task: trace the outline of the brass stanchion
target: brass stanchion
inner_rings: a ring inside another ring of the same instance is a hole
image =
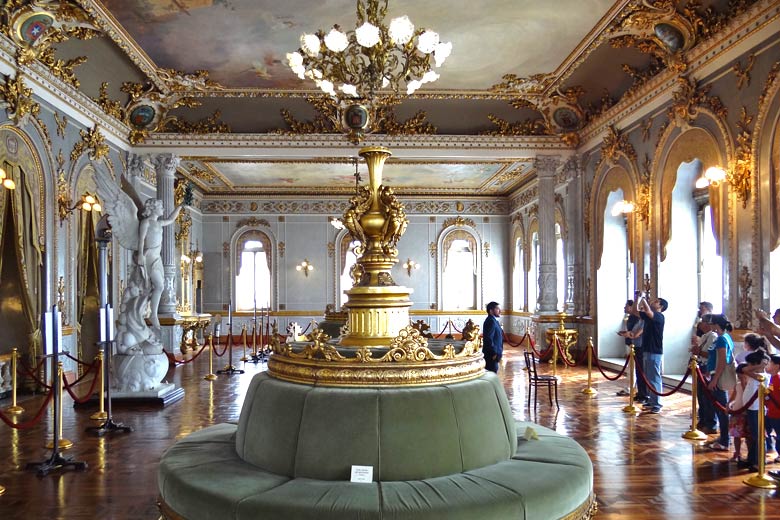
[[[247,329],[246,324],[243,324],[242,327],[243,354],[243,355],[240,359],[240,361],[245,362],[249,361],[250,359],[247,355],[247,347],[248,349],[247,340]]]
[[[213,339],[213,335],[209,334],[208,338],[209,346],[209,372],[204,378],[205,380],[212,381],[216,380],[217,376],[213,372],[213,352],[214,348]]]
[[[629,373],[629,389],[628,396],[629,404],[621,409],[626,413],[635,414],[641,410],[635,406],[633,400],[635,393],[634,387],[635,365],[635,353],[634,346],[631,345],[629,356],[629,363],[628,367]]]
[[[553,350],[550,363],[552,363],[552,373],[553,377],[557,377],[557,371],[558,351],[557,347],[558,343],[558,336],[554,331],[552,339],[551,347]]]
[[[699,383],[698,381],[697,368],[697,356],[691,356],[690,367],[692,376],[691,391],[692,397],[691,414],[692,418],[691,423],[690,430],[682,434],[682,437],[688,440],[702,441],[707,439],[707,435],[695,427],[697,420],[697,387]]]
[[[6,409],[6,412],[11,415],[18,415],[24,412],[24,408],[17,405],[17,367],[18,349],[14,346],[12,349],[11,363],[12,385],[12,405]]]
[[[253,324],[252,331],[252,358],[256,358],[258,353],[257,348],[258,348],[257,343],[257,337],[256,324]]]
[[[98,373],[101,379],[100,382],[99,405],[99,410],[90,416],[90,419],[95,420],[104,421],[109,417],[105,409],[105,388],[104,365],[103,349],[99,349],[96,357],[98,364]]]
[[[62,430],[62,413],[63,409],[62,404],[63,398],[62,400],[64,386],[63,383],[64,376],[63,363],[58,361],[57,377],[58,379],[57,383],[59,386],[59,393],[60,397],[57,409],[53,411],[58,415],[58,421],[59,439],[57,445],[59,449],[65,450],[70,448],[73,446],[73,442],[63,437]],[[54,449],[54,441],[50,441],[46,446],[47,449]]]
[[[776,489],[778,486],[777,481],[770,477],[766,473],[766,463],[765,459],[766,455],[765,451],[766,447],[765,438],[765,404],[766,395],[765,378],[761,375],[757,377],[759,381],[758,398],[759,407],[758,412],[758,431],[755,437],[758,447],[758,473],[745,479],[744,483],[751,486],[766,489]]]
[[[598,394],[598,391],[592,387],[592,365],[593,343],[592,337],[589,337],[587,345],[588,352],[587,353],[588,375],[587,383],[587,387],[580,392],[591,397],[592,397]]]

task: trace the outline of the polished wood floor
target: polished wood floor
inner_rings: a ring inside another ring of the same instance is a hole
[[[580,394],[587,378],[584,368],[559,368],[561,410],[551,407],[542,394],[537,411],[526,407],[526,384],[521,352],[510,348],[501,375],[516,419],[534,421],[577,439],[589,453],[595,465],[595,483],[600,519],[683,519],[780,518],[780,496],[775,492],[753,488],[741,483],[747,474],[728,461],[730,454],[709,452],[680,438],[689,426],[690,395],[679,393],[665,399],[662,414],[631,416],[621,411],[626,399],[615,396],[622,382],[609,382],[597,374],[594,378],[599,394],[592,399]],[[222,376],[212,384],[202,381],[208,364],[205,354],[194,363],[173,368],[166,377],[187,391],[183,400],[164,408],[114,405],[114,419],[135,428],[135,432],[99,438],[85,433],[85,428],[95,423],[88,418],[94,409],[72,408],[68,399],[64,414],[64,436],[75,443],[65,454],[89,464],[87,471],[56,471],[44,478],[24,469],[26,464],[47,459],[49,452],[42,447],[50,438],[51,418],[31,429],[18,432],[0,423],[0,482],[7,490],[0,498],[0,519],[156,519],[157,463],[164,450],[181,437],[211,424],[237,421],[245,391],[252,375],[265,367],[248,364],[244,375]],[[43,400],[39,397],[26,396],[19,401],[28,411],[19,420],[28,420]],[[10,403],[5,399],[0,405],[4,409]]]

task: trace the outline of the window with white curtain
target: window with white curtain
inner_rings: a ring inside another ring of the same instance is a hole
[[[476,291],[477,265],[475,256],[477,252],[473,250],[473,243],[464,239],[454,239],[447,250],[446,265],[442,274],[442,285],[443,309],[448,310],[463,310],[476,308]]]
[[[351,271],[356,262],[358,257],[355,253],[355,248],[359,246],[361,242],[353,241],[349,245],[344,260],[344,264],[339,279],[340,297],[340,305],[342,306],[349,300],[345,292],[353,287],[354,281],[351,275]]]
[[[245,243],[241,252],[240,269],[235,279],[236,307],[237,311],[244,311],[265,308],[270,306],[271,285],[271,274],[269,270],[265,249],[260,241],[250,240]]]

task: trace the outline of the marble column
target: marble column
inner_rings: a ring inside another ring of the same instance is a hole
[[[583,213],[586,206],[584,198],[583,176],[581,174],[581,163],[579,157],[572,157],[566,163],[561,172],[562,179],[566,184],[566,218],[568,233],[566,239],[567,293],[565,310],[566,314],[585,315],[585,295],[584,262],[586,255],[584,239],[585,235]]]
[[[164,268],[164,286],[159,307],[158,315],[172,317],[176,312],[177,302],[175,288],[175,280],[177,269],[175,249],[175,225],[163,227],[163,234],[161,255]],[[174,183],[176,170],[180,162],[180,158],[171,154],[160,154],[153,157],[153,163],[156,171],[157,187],[157,198],[163,202],[165,219],[174,211]]]
[[[547,156],[539,154],[535,161],[535,166],[538,182],[539,263],[538,284],[539,288],[538,303],[538,314],[557,314],[557,290],[555,220],[555,182],[556,172],[560,163],[560,157],[556,155]]]

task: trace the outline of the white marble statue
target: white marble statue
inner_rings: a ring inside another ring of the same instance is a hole
[[[98,193],[107,214],[112,232],[122,247],[133,252],[133,262],[129,270],[127,283],[122,295],[117,322],[117,355],[114,360],[114,386],[124,391],[144,391],[154,389],[163,378],[168,368],[167,356],[163,352],[163,346],[152,328],[147,325],[145,318],[148,308],[150,313],[149,318],[154,329],[159,329],[160,325],[157,313],[164,282],[164,271],[161,254],[163,227],[173,223],[182,207],[177,207],[168,218],[163,219],[163,202],[153,197],[142,202],[131,185],[122,178],[122,188],[102,176],[97,176]]]

